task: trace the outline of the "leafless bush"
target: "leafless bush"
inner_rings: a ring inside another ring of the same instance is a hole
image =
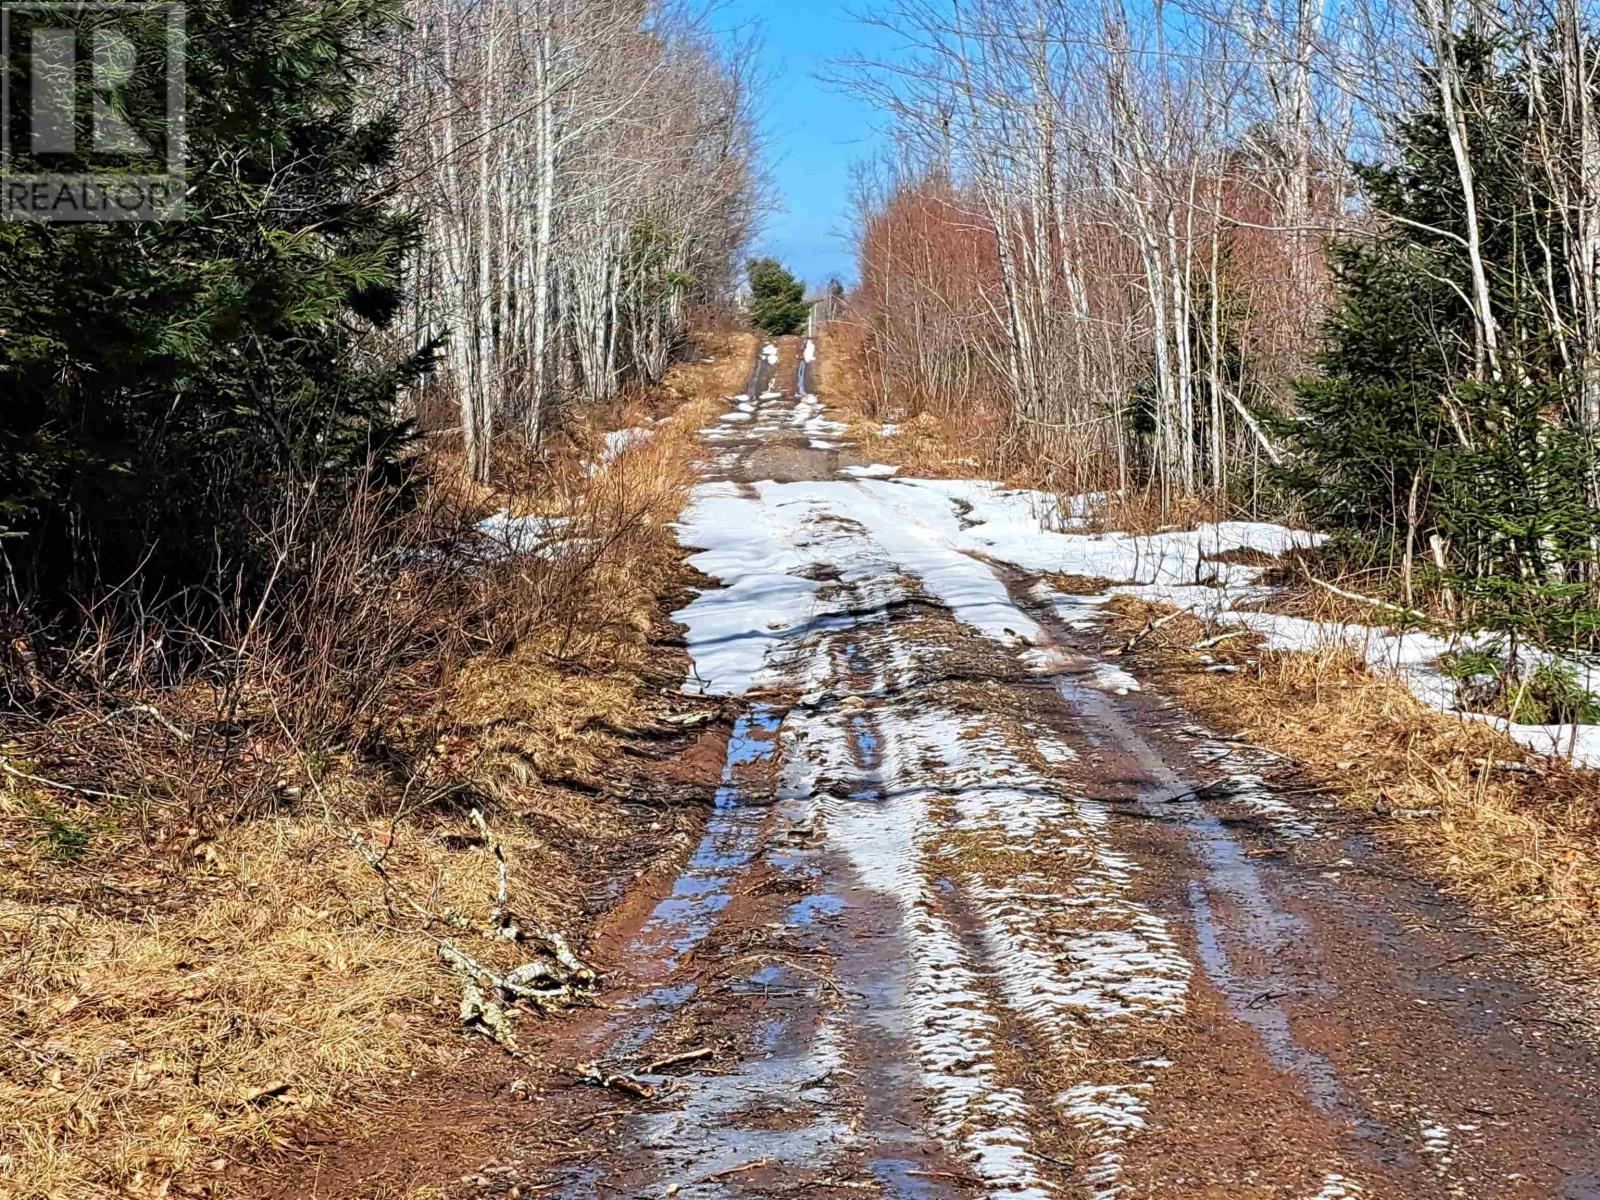
[[[145,827],[238,819],[293,800],[308,788],[329,804],[318,782],[340,758],[378,762],[403,779],[438,773],[431,752],[454,729],[459,673],[473,659],[502,659],[524,647],[561,668],[602,672],[637,663],[672,543],[668,524],[681,501],[682,450],[666,439],[631,449],[601,470],[579,453],[506,464],[519,489],[491,497],[446,468],[397,488],[376,483],[331,495],[307,485],[257,523],[270,568],[264,579],[215,584],[209,621],[197,619],[198,604],[146,612],[131,588],[86,608],[71,645],[37,650],[41,637],[8,637],[1,655],[8,706],[0,739],[21,748],[13,768],[72,807],[137,813]],[[497,544],[479,525],[494,503],[520,515],[538,512],[555,532],[535,545]]]

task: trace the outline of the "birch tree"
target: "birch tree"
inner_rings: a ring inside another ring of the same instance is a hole
[[[479,0],[467,6],[412,0],[417,35],[402,84],[414,163],[409,196],[427,226],[413,325],[419,332],[442,327],[450,339],[437,387],[455,398],[467,467],[474,478],[487,479],[496,435],[537,443],[561,406],[603,404],[633,382],[657,382],[685,337],[691,305],[727,295],[752,227],[758,196],[748,56],[720,50],[692,18],[631,0]]]

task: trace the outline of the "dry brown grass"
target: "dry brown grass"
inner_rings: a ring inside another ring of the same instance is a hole
[[[931,478],[962,478],[986,473],[1002,478],[1001,456],[1004,428],[998,414],[975,416],[971,414],[940,414],[931,410],[908,412],[895,398],[876,392],[860,364],[857,334],[846,322],[830,325],[818,340],[821,360],[820,394],[847,426],[847,437],[856,443],[859,453],[867,457],[882,456],[901,466],[903,475]]]
[[[1344,646],[1306,654],[1262,650],[1248,638],[1232,639],[1204,653],[1239,668],[1236,674],[1206,673],[1193,646],[1209,632],[1197,619],[1186,615],[1155,631],[1140,647],[1164,671],[1163,678],[1195,713],[1262,746],[1289,756],[1332,785],[1342,803],[1380,818],[1385,834],[1427,872],[1483,910],[1514,921],[1527,934],[1582,953],[1592,968],[1600,963],[1600,779],[1531,753],[1490,726],[1430,709],[1417,700],[1402,681],[1373,675],[1360,655]],[[1157,608],[1123,597],[1113,603],[1124,631],[1143,629]]]
[[[1224,516],[1213,501],[1198,497],[1163,498],[1158,492],[1139,492],[1109,491],[1090,511],[1090,529],[1101,532],[1115,532],[1133,535],[1145,535],[1177,529],[1192,529],[1201,524],[1221,520]]]
[[[132,720],[93,712],[14,730],[0,778],[0,996],[7,1032],[0,1054],[0,1196],[22,1200],[229,1194],[235,1163],[282,1143],[305,1124],[359,1121],[365,1099],[417,1069],[447,1065],[473,1047],[456,1032],[457,982],[436,963],[438,936],[501,968],[529,953],[489,934],[497,868],[467,814],[483,808],[511,863],[511,898],[524,925],[574,932],[601,861],[646,856],[632,821],[609,800],[561,786],[601,778],[623,732],[652,722],[650,631],[663,595],[676,585],[679,553],[668,524],[681,508],[699,444],[695,434],[748,366],[749,337],[724,335],[716,364],[694,363],[673,376],[670,397],[639,400],[618,424],[649,424],[662,409],[674,409],[649,438],[593,473],[582,465],[602,439],[579,428],[539,467],[537,496],[441,485],[453,504],[473,513],[503,507],[572,517],[570,549],[485,569],[451,591],[467,632],[424,664],[408,659],[341,738],[305,741],[274,715],[293,702],[256,675],[229,709],[229,752],[193,732],[218,712],[215,681],[142,697],[152,715]],[[380,855],[387,884],[368,863]]]
[[[427,955],[400,932],[388,932],[370,870],[318,821],[288,819],[242,826],[207,844],[205,867],[184,873],[186,896],[172,897],[173,880],[154,883],[149,911],[137,900],[111,906],[6,903],[4,911],[9,1042],[0,1083],[0,1120],[9,1133],[1,1173],[10,1196],[56,1198],[163,1195],[174,1178],[222,1180],[230,1156],[271,1145],[291,1123],[328,1112],[356,1081],[390,1073],[418,1061],[425,1051],[412,1037],[417,1011],[445,988]],[[439,879],[464,892],[467,872],[438,872]]]
[[[753,366],[759,340],[755,333],[745,330],[736,332],[707,332],[699,335],[687,361],[675,368],[667,382],[668,391],[680,400],[719,405],[714,411],[720,411],[720,402],[743,392]]]

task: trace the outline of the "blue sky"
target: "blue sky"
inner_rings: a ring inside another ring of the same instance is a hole
[[[850,14],[860,10],[863,0],[729,0],[715,9],[715,26],[730,30],[753,23],[761,29],[767,167],[780,209],[769,218],[756,243],[757,252],[777,256],[811,285],[820,286],[832,275],[853,279],[854,260],[849,238],[852,163],[870,157],[879,141],[877,116],[871,108],[814,77],[832,58],[847,53],[882,54],[888,35],[855,23]]]

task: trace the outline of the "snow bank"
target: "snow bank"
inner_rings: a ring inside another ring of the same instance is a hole
[[[575,548],[592,543],[593,539],[574,537],[571,531],[576,519],[566,516],[549,516],[533,515],[514,517],[505,509],[480,521],[475,528],[491,543],[490,557],[526,554],[541,557],[550,557],[560,548]]]

